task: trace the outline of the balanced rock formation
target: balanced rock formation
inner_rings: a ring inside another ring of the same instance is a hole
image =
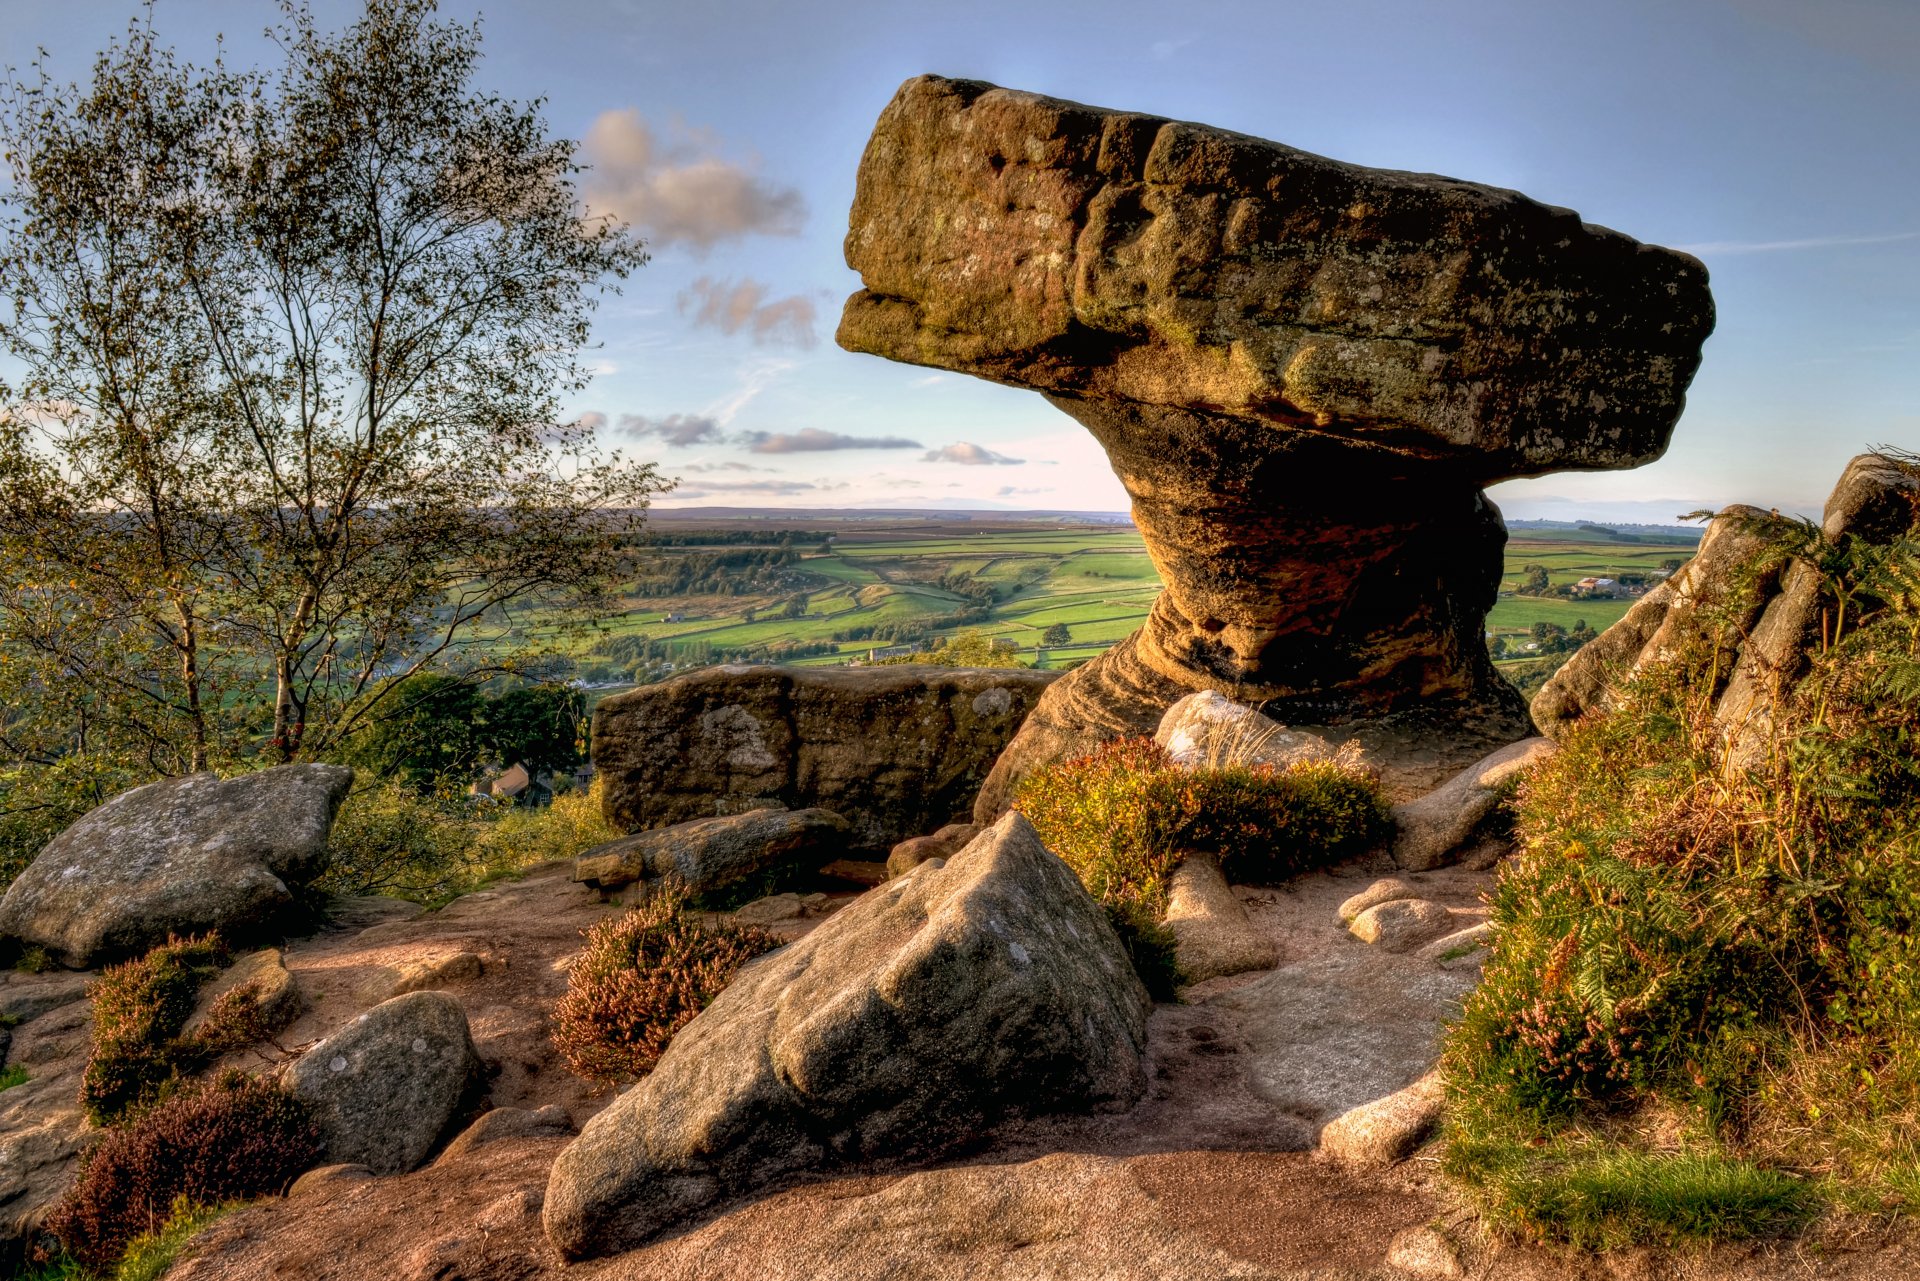
[[[1070,870],[1044,847],[1023,816],[1009,815],[948,862],[928,862],[857,900],[795,943],[751,963],[713,1003],[677,1034],[653,1072],[595,1116],[553,1165],[543,1211],[548,1236],[570,1258],[633,1247],[729,1199],[842,1163],[934,1155],[979,1138],[1005,1117],[1130,1104],[1146,1089],[1141,1060],[1149,1002],[1104,914]]]
[[[0,899],[0,934],[43,948],[64,964],[78,969],[140,953],[174,936],[218,930],[231,939],[262,931],[296,903],[295,889],[326,870],[331,824],[354,778],[351,768],[300,763],[224,779],[208,773],[152,783],[118,795],[79,819],[47,845]]]
[[[1714,318],[1703,266],[1690,256],[1651,247],[1515,193],[1434,176],[1366,169],[1205,126],[1089,107],[971,82],[922,77],[906,82],[883,112],[861,162],[845,254],[866,285],[848,301],[837,336],[842,347],[1036,390],[1087,428],[1106,450],[1166,588],[1141,631],[1052,686],[983,790],[975,818],[998,813],[1024,772],[1116,736],[1149,733],[1167,705],[1200,688],[1260,703],[1290,724],[1387,717],[1416,709],[1469,742],[1455,768],[1528,731],[1524,708],[1490,666],[1481,636],[1501,573],[1505,528],[1483,485],[1557,470],[1637,467],[1663,452]]]
[[[607,818],[628,832],[775,805],[788,809],[825,808],[847,817],[853,849],[882,856],[900,841],[966,818],[988,772],[1057,673],[1018,669],[980,669],[906,665],[845,669],[729,665],[707,669],[606,699],[595,710],[592,738],[594,764],[604,782]]]
[[[1693,649],[1705,657],[1719,650],[1711,669],[1722,674],[1714,715],[1734,764],[1753,765],[1769,742],[1773,709],[1806,670],[1809,652],[1818,646],[1822,614],[1833,606],[1812,567],[1768,553],[1769,513],[1736,504],[1721,511],[1706,529],[1696,554],[1668,579],[1641,598],[1621,620],[1571,657],[1535,696],[1530,710],[1543,733],[1559,739],[1585,714],[1617,706],[1622,688],[1635,672]],[[1920,469],[1878,453],[1852,458],[1824,507],[1821,533],[1837,545],[1855,539],[1884,545],[1920,526]]]

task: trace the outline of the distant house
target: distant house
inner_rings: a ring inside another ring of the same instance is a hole
[[[1612,597],[1618,594],[1620,586],[1616,579],[1604,577],[1585,577],[1572,584],[1572,594],[1577,596],[1598,597]]]
[[[677,612],[670,612],[663,615],[661,621],[664,623],[677,623],[685,621],[685,614]]]
[[[539,805],[551,800],[551,788],[532,775],[524,765],[517,763],[510,766],[495,777],[475,783],[472,788],[473,794],[488,796],[495,800],[516,804]]]
[[[895,646],[870,649],[866,660],[872,662],[888,658],[910,656],[919,651],[913,645]]]

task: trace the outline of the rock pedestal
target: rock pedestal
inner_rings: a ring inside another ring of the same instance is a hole
[[[1088,107],[972,82],[922,77],[907,82],[882,114],[862,161],[845,252],[867,287],[849,299],[837,337],[843,347],[1037,390],[1087,428],[1106,449],[1166,588],[1141,631],[1051,687],[983,789],[975,819],[997,812],[1026,771],[1121,734],[1149,732],[1167,705],[1200,688],[1263,704],[1291,725],[1451,709],[1463,735],[1485,748],[1526,734],[1525,709],[1488,663],[1481,637],[1500,575],[1505,526],[1481,487],[1514,476],[1641,465],[1663,452],[1714,316],[1702,265],[1509,192],[1435,176],[1365,169],[1213,128]]]

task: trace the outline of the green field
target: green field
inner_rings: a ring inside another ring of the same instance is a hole
[[[793,517],[793,528],[833,532],[827,551],[816,538],[791,566],[799,592],[626,598],[619,613],[604,620],[598,644],[618,635],[669,643],[674,670],[715,660],[714,652],[783,644],[831,646],[831,651],[790,659],[801,664],[841,664],[898,643],[887,639],[835,639],[857,627],[919,626],[937,636],[971,630],[1012,641],[1024,661],[1052,668],[1069,666],[1095,655],[1140,626],[1162,585],[1138,535],[1130,526],[1008,517],[831,517],[803,512]],[[1691,554],[1689,541],[1611,541],[1589,530],[1518,531],[1509,542],[1501,596],[1488,621],[1489,630],[1518,637],[1542,620],[1571,630],[1579,621],[1603,631],[1631,607],[1631,599],[1567,599],[1518,593],[1525,566],[1543,566],[1552,585],[1634,573],[1658,577],[1665,564]],[[606,684],[611,673],[595,665],[596,641],[590,637],[573,645],[582,674]],[[1053,624],[1065,624],[1071,640],[1065,645],[1041,647],[1041,633]],[[981,620],[950,627],[941,621],[971,607],[985,610]],[[696,546],[651,550],[649,558],[714,550]],[[786,608],[803,590],[805,614],[786,618]],[[682,536],[700,527],[682,518],[669,526]],[[992,604],[981,605],[980,583],[994,587]]]

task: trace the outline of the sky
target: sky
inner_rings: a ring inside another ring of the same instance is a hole
[[[581,143],[589,201],[634,223],[653,257],[596,315],[595,381],[570,407],[626,455],[654,460],[681,484],[661,505],[1125,509],[1125,495],[1092,438],[1035,394],[840,351],[831,340],[842,302],[859,284],[840,253],[858,160],[875,118],[902,80],[927,71],[1229,128],[1358,164],[1435,172],[1521,191],[1643,240],[1695,252],[1708,264],[1720,319],[1667,456],[1634,472],[1553,475],[1494,488],[1508,517],[1657,522],[1735,501],[1815,513],[1848,457],[1878,444],[1920,446],[1920,0],[1183,0],[974,0],[966,5],[844,0],[442,0],[446,15],[483,20],[483,84],[519,98],[544,97],[551,130]],[[56,76],[75,79],[137,8],[130,0],[0,0],[0,63],[21,67],[43,46]],[[157,0],[156,28],[185,54],[206,57],[221,32],[235,61],[269,60],[270,0]],[[345,25],[357,3],[314,0],[323,23]]]

